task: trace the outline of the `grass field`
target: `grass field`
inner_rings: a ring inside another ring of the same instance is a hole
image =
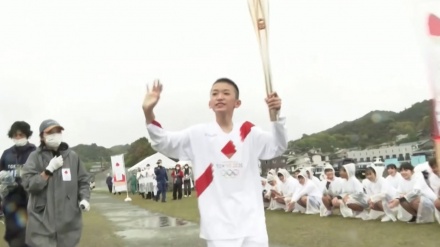
[[[98,212],[92,208],[89,212],[83,214],[83,224],[84,226],[82,234],[82,238],[79,246],[82,247],[125,247],[120,239],[114,234],[114,230],[112,226],[108,220]]]
[[[409,224],[402,222],[394,222],[382,223],[379,221],[363,221],[359,219],[345,219],[340,216],[334,216],[327,218],[322,218],[317,215],[307,215],[288,213],[281,211],[267,211],[266,218],[269,237],[272,242],[290,246],[301,247],[320,246],[355,247],[409,246],[417,246],[430,247],[439,246],[440,242],[439,236],[440,230],[440,226],[438,223],[421,225]],[[174,201],[170,200],[172,194],[167,194],[168,202],[163,203],[142,199],[139,195],[131,196],[134,204],[152,211],[159,212],[171,216],[195,222],[199,222],[199,218],[196,197],[184,198],[180,201]]]
[[[83,214],[83,224],[84,226],[82,234],[82,238],[79,247],[125,247],[122,243],[120,239],[113,233],[113,229],[109,222],[101,215],[92,208],[91,211]],[[0,233],[1,235],[0,246],[7,246],[3,239],[4,233],[4,225],[0,223]]]

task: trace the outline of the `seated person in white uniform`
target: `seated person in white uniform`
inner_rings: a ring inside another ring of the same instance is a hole
[[[349,163],[341,167],[340,174],[341,178],[346,179],[346,181],[343,186],[341,194],[332,199],[332,204],[334,208],[340,208],[340,211],[343,217],[359,217],[362,212],[363,214],[366,208],[367,210],[368,206],[366,195],[364,192],[364,188],[362,184],[355,176],[355,163]]]
[[[305,214],[316,214],[320,212],[321,196],[322,194],[319,188],[313,181],[308,178],[307,170],[302,170],[298,176],[298,180],[300,185],[299,187],[293,195],[289,203],[288,202],[288,207],[287,211],[291,211],[294,209],[295,203],[298,203],[301,207],[305,209]]]
[[[368,202],[370,210],[368,220],[377,218],[385,214],[381,221],[386,222],[391,220],[396,221],[397,219],[392,210],[388,206],[389,202],[396,197],[397,190],[392,187],[387,179],[382,176],[384,168],[373,165],[367,168],[365,172],[366,178],[369,182],[366,186],[366,191],[368,198]]]
[[[277,182],[280,181],[276,179],[273,175],[269,174],[267,177],[267,182],[270,187],[268,191],[266,192],[265,197],[266,199],[270,200],[269,205],[267,209],[270,210],[277,210],[284,209],[285,205],[282,203],[276,202],[278,201],[274,198],[281,195],[281,182]]]
[[[388,175],[386,178],[390,185],[396,189],[397,189],[400,182],[401,182],[402,178],[401,174],[399,173],[395,164],[391,164],[387,165],[387,171]]]
[[[342,187],[345,180],[337,176],[336,178],[333,166],[330,164],[326,164],[324,167],[323,179],[321,182],[322,199],[321,210],[320,216],[331,216],[333,207],[332,202],[333,198],[334,198],[342,193]]]
[[[414,173],[414,168],[409,162],[403,162],[400,167],[400,172],[403,178],[402,182],[399,185],[397,192],[397,198],[393,199],[389,204],[389,208],[395,208],[400,205],[405,212],[410,215],[408,223],[432,223],[434,220],[434,201],[438,198],[424,179],[422,173]]]

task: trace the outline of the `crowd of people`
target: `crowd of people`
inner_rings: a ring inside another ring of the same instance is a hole
[[[62,139],[62,133],[64,129],[58,122],[49,119],[42,122],[39,128],[40,143],[38,147],[30,143],[29,139],[33,133],[29,124],[23,121],[18,121],[13,123],[8,133],[8,137],[13,141],[14,145],[3,152],[0,161],[0,204],[5,226],[5,232],[4,239],[10,247],[55,247],[59,246],[74,247],[78,245],[81,237],[82,229],[82,211],[90,211],[90,176],[85,169],[78,156]]]
[[[131,173],[128,180],[128,190],[133,194],[138,193],[144,199],[166,202],[166,193],[169,188],[169,178],[167,170],[163,167],[161,159],[158,159],[154,168],[149,163],[144,167],[136,169],[138,170]],[[191,197],[191,192],[194,186],[192,170],[189,165],[185,163],[182,170],[181,164],[177,164],[170,174],[172,181],[172,200],[180,200],[184,197]],[[113,178],[108,172],[106,182],[110,193],[116,194],[121,192],[116,192],[113,183]]]
[[[343,165],[340,171],[340,177],[336,177],[333,166],[329,164],[325,165],[323,175],[320,180],[314,176],[311,168],[305,168],[295,171],[292,176],[286,169],[270,170],[266,178],[262,178],[263,190],[263,197],[267,204],[267,210],[283,210],[287,212],[311,214],[318,214],[322,217],[327,217],[339,211],[341,216],[347,218],[357,218],[365,220],[375,220],[381,218],[381,222],[398,221],[405,221],[409,223],[431,223],[437,220],[440,224],[440,171],[435,158],[430,161],[414,166],[406,162],[402,163],[398,169],[393,163],[385,167],[372,164],[366,170],[366,178],[362,181],[355,177],[356,166],[352,163]],[[386,168],[388,175],[383,177]]]

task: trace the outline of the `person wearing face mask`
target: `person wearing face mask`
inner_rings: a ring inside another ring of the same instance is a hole
[[[68,144],[62,141],[62,132],[64,129],[58,122],[49,119],[42,122],[39,129],[41,144],[36,151],[32,152],[24,166],[22,172],[22,184],[29,194],[27,231],[26,232],[26,243],[31,247],[73,247],[78,246],[81,237],[82,229],[82,211],[90,211],[90,192],[89,185],[90,177],[81,162],[77,154],[69,148]]]
[[[0,159],[0,171],[6,171],[10,172],[15,179],[17,183],[21,183],[20,172],[22,167],[25,163],[31,152],[35,151],[37,147],[33,144],[29,143],[28,139],[32,136],[31,128],[29,124],[23,121],[15,121],[12,125],[8,133],[8,137],[14,142],[14,145],[8,149],[4,151]]]
[[[191,197],[191,195],[192,173],[191,169],[190,169],[188,164],[185,164],[183,172],[184,172],[184,182],[183,180],[184,186],[184,197]]]
[[[177,200],[175,199],[181,200],[182,198],[182,192],[183,178],[184,174],[181,170],[181,168],[180,164],[177,164],[174,171],[173,171],[171,175],[173,179],[173,200]]]
[[[161,200],[162,202],[166,202],[166,195],[167,189],[168,177],[166,169],[162,166],[162,160],[159,159],[157,162],[157,166],[154,171],[156,176],[157,186],[158,190],[155,199],[155,201],[159,201],[160,195],[162,194]]]

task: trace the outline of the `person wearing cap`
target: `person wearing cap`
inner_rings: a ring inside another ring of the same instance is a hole
[[[69,148],[68,144],[62,141],[62,131],[65,129],[56,121],[50,119],[42,122],[39,129],[41,143],[37,150],[31,153],[23,168],[22,175],[22,182],[23,186],[28,192],[30,196],[28,206],[28,219],[26,235],[26,244],[32,247],[74,247],[78,245],[80,241],[82,230],[82,210],[86,211],[90,211],[90,192],[89,185],[90,177],[81,162],[77,154]]]

